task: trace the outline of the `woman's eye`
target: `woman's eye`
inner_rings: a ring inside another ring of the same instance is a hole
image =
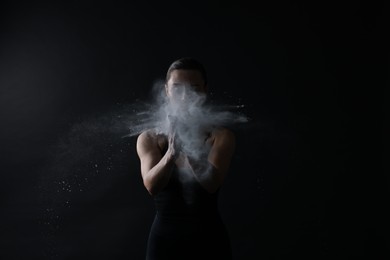
[[[179,93],[183,91],[183,87],[182,87],[177,86],[173,88],[173,90],[175,93]]]

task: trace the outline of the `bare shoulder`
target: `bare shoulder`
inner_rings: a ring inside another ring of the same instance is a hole
[[[215,138],[234,139],[235,139],[235,135],[233,131],[227,128],[222,127],[218,127],[213,130],[213,134]]]
[[[140,150],[147,149],[147,150],[151,149],[155,149],[157,148],[161,150],[161,146],[162,147],[165,145],[166,139],[163,135],[156,133],[156,131],[152,130],[146,130],[139,135],[137,139],[137,149]]]
[[[156,144],[157,140],[157,134],[152,130],[147,130],[143,132],[139,134],[139,135],[137,138],[137,148],[146,147],[144,146],[148,147],[153,146],[151,145]]]
[[[149,141],[153,139],[153,132],[151,130],[147,130],[143,132],[138,135],[137,139],[137,143],[141,143],[145,142],[149,140]]]
[[[221,127],[219,127],[214,129],[212,134],[214,142],[234,145],[235,143],[235,135],[233,131],[227,128]]]

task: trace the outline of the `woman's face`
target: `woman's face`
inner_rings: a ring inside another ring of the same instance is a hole
[[[180,69],[171,71],[170,77],[165,86],[167,95],[170,100],[176,102],[180,102],[191,101],[191,98],[195,98],[195,97],[200,95],[204,96],[206,94],[207,88],[203,79],[202,75],[199,71],[195,70],[187,70]]]

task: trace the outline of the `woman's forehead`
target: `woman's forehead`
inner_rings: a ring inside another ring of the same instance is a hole
[[[183,84],[187,83],[192,84],[203,84],[204,82],[202,75],[199,71],[195,70],[187,70],[177,69],[179,70],[174,70],[171,72],[168,84]]]

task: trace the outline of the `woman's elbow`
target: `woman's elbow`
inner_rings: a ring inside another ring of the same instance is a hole
[[[152,196],[156,195],[156,189],[153,184],[149,181],[144,179],[143,182],[144,186],[150,195]]]
[[[146,189],[151,196],[154,196],[158,194],[161,189],[155,184],[147,180],[144,180],[143,183]]]

